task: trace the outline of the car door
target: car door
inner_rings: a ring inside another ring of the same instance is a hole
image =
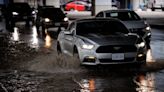
[[[73,22],[68,29],[67,32],[64,33],[64,37],[63,42],[64,48],[66,53],[72,55],[73,54],[72,51],[73,53],[74,43],[74,36],[73,38],[74,34],[75,26]]]

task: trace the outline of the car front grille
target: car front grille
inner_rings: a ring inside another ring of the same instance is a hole
[[[100,63],[117,63],[121,62],[119,63],[124,62],[132,62],[136,59],[134,57],[132,58],[126,58],[123,60],[118,60],[106,59],[99,59]]]
[[[119,53],[132,52],[136,52],[137,51],[137,47],[133,45],[127,45],[117,46],[113,45],[115,46],[110,45],[108,46],[100,46],[96,51],[96,53]]]

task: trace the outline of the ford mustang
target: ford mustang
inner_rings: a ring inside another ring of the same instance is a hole
[[[87,19],[75,20],[75,21],[71,23],[67,29],[60,32],[57,39],[57,49],[58,53],[63,53],[78,58],[82,65],[88,65],[109,64],[117,64],[136,63],[144,63],[146,60],[146,55],[147,49],[145,45],[145,41],[139,36],[137,34],[129,33],[129,31],[124,25],[122,22],[116,19],[108,18],[90,18],[92,19]]]

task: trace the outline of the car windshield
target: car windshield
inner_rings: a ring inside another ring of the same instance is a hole
[[[45,8],[44,10],[43,8],[42,15],[43,17],[54,18],[63,18],[65,16],[63,12],[62,12],[60,8]]]
[[[77,23],[76,32],[77,35],[83,35],[92,34],[105,35],[103,36],[107,35],[111,35],[122,34],[127,34],[129,32],[127,28],[121,23],[116,21],[84,21],[86,22],[81,22]]]
[[[13,6],[12,4],[10,9],[17,11],[25,11],[23,10],[27,11],[28,10],[29,11],[31,9],[29,5],[26,3],[14,3]]]
[[[118,12],[108,12],[106,13],[106,17],[118,18],[119,19],[123,21],[129,21],[136,20],[140,20],[140,18],[136,13],[132,11],[127,11],[129,12],[125,11],[120,12],[122,11]]]

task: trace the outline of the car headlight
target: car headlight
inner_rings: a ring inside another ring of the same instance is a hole
[[[145,29],[148,31],[152,30],[151,29],[148,25]]]
[[[14,15],[18,15],[20,13],[14,12],[11,13]]]
[[[34,11],[32,11],[33,16],[35,14],[37,13]]]
[[[95,46],[93,45],[87,44],[83,44],[82,47],[84,49],[91,49]]]
[[[142,42],[138,44],[137,43],[137,47],[141,48],[145,47],[145,42]]]
[[[49,18],[45,18],[45,22],[50,22],[50,19]]]
[[[67,16],[66,18],[65,16],[64,21],[68,21],[69,20]]]

